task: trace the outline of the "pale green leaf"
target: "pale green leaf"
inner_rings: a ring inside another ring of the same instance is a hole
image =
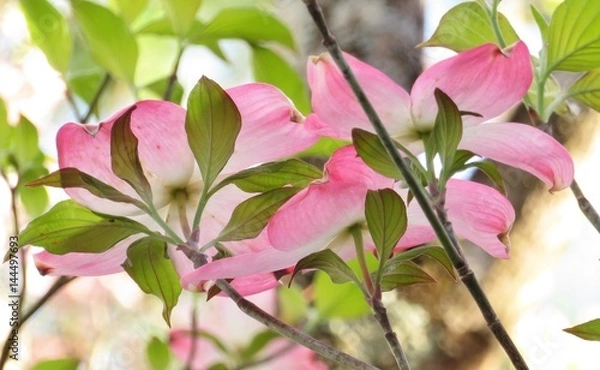
[[[588,72],[584,75],[571,86],[567,92],[567,96],[574,98],[587,105],[597,111],[600,111],[600,68]]]
[[[187,34],[194,21],[196,14],[202,3],[202,0],[160,0],[164,8],[168,18],[176,34],[182,37]]]
[[[166,258],[165,253],[166,243],[147,237],[136,241],[127,249],[127,259],[122,266],[128,274],[145,293],[151,294],[159,298],[163,304],[163,318],[170,327],[170,322],[171,312],[178,302],[179,296],[182,290],[180,283],[179,277],[170,259]]]
[[[119,0],[110,0],[111,6],[116,9],[121,17],[127,24],[131,24],[146,7],[148,4],[148,0],[125,0],[127,1]]]
[[[421,46],[442,46],[458,52],[464,51],[487,43],[498,43],[489,18],[484,9],[475,1],[461,3],[448,11],[442,18],[438,27],[430,39],[418,45]],[[520,39],[504,15],[498,12],[498,20],[503,38],[508,45],[512,44]]]
[[[74,358],[62,358],[60,359],[55,359],[47,360],[39,362],[31,367],[30,370],[78,370],[80,361]]]
[[[73,0],[72,2],[74,15],[83,33],[91,51],[94,60],[114,77],[132,83],[135,77],[135,72],[138,56],[138,47],[134,37],[128,28],[124,20],[118,17],[108,9],[100,5],[88,1],[80,0]]]
[[[302,294],[302,291],[297,286],[293,285],[286,289],[277,289],[279,307],[281,319],[285,322],[293,324],[305,319],[308,311],[308,304]]]
[[[150,370],[166,370],[171,360],[171,354],[170,349],[168,344],[158,338],[153,336],[148,343],[146,347],[146,356],[148,361],[150,365]]]
[[[366,301],[362,292],[357,285],[348,283],[344,284],[334,284],[325,272],[318,271],[315,276],[314,285],[314,304],[319,316],[323,319],[330,319],[334,318],[349,319],[361,317],[370,312],[370,307]]]
[[[540,12],[534,5],[530,5],[531,12],[540,32],[543,42],[547,41],[548,35],[548,30],[549,26],[548,23],[544,17]]]
[[[255,80],[259,82],[269,83],[278,87],[294,102],[296,107],[304,114],[310,113],[310,104],[307,89],[302,79],[295,68],[294,68],[283,58],[278,54],[267,48],[256,45],[253,46],[252,62]]]
[[[68,25],[64,17],[46,0],[21,0],[20,3],[27,22],[28,27],[32,42],[42,50],[46,56],[50,65],[58,71],[64,74],[69,66],[72,49],[72,40]]]
[[[557,7],[551,19],[548,31],[548,38],[547,59],[545,71],[549,72],[556,70],[571,71],[575,72],[586,71],[600,67],[600,22],[600,1],[594,0],[566,0]]]

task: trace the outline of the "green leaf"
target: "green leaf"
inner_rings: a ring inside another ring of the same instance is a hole
[[[544,17],[540,12],[534,5],[530,5],[530,9],[534,19],[540,31],[541,36],[543,41],[546,42],[548,37],[548,30],[549,26],[548,23]]]
[[[280,312],[280,317],[284,322],[293,324],[305,319],[308,312],[308,305],[302,294],[302,291],[297,286],[293,285],[286,289],[277,289],[278,299],[278,305]]]
[[[483,172],[493,183],[497,189],[502,192],[506,197],[507,193],[503,179],[495,164],[487,160],[482,161],[474,162],[465,165],[462,169],[476,168]]]
[[[366,197],[365,206],[365,214],[368,228],[379,256],[379,271],[383,270],[384,262],[390,258],[394,248],[403,234],[405,233],[407,226],[407,221],[406,207],[400,196],[393,189],[382,189],[377,191],[369,190]],[[380,273],[378,273],[375,280],[375,284],[379,283]]]
[[[33,370],[78,370],[80,360],[72,358],[63,358],[61,359],[55,359],[42,361],[34,365],[29,369]]]
[[[600,67],[600,28],[598,24],[600,20],[600,3],[596,0],[566,0],[557,7],[552,17],[548,31],[548,38],[547,59],[545,71],[550,72],[554,70],[558,70],[578,72],[585,71]]]
[[[563,330],[568,333],[572,334],[586,340],[595,341],[600,341],[600,319],[595,319],[585,323],[569,328]]]
[[[31,168],[19,176],[19,182],[17,188],[17,193],[26,210],[28,215],[32,218],[36,217],[43,213],[47,208],[49,204],[49,198],[46,189],[40,188],[32,188],[25,185],[27,182],[45,175],[48,173],[47,169],[40,165],[40,166]]]
[[[259,352],[263,350],[270,343],[275,339],[280,338],[279,334],[271,330],[267,329],[255,335],[247,346],[240,351],[239,355],[241,362],[248,362],[253,360]]]
[[[188,101],[188,108],[185,125],[189,144],[201,171],[204,185],[210,187],[233,153],[236,140],[241,128],[241,117],[236,105],[223,89],[215,82],[203,76],[191,92]]]
[[[336,284],[332,282],[328,275],[320,271],[315,274],[314,287],[314,304],[320,318],[327,320],[335,318],[348,319],[357,318],[363,316],[371,311],[370,307],[366,301],[362,292],[358,286],[354,284]]]
[[[160,299],[163,303],[163,317],[166,323],[170,326],[170,318],[172,310],[176,305],[182,290],[179,277],[171,261],[165,257],[165,252],[166,244],[162,241],[158,241],[152,238],[146,237],[133,242],[127,251],[127,259],[122,266],[128,274],[145,293],[154,295]]]
[[[443,248],[435,246],[421,246],[423,247],[418,247],[398,253],[392,258],[387,261],[384,268],[387,271],[394,271],[398,265],[405,263],[421,256],[426,256],[435,260],[441,264],[449,275],[456,281],[456,273],[452,264],[447,254]]]
[[[313,253],[303,258],[297,263],[291,276],[290,283],[298,272],[305,269],[317,269],[326,273],[331,279],[333,283],[340,284],[349,282],[353,282],[360,286],[360,281],[353,271],[339,256],[329,249],[327,249]]]
[[[154,96],[154,98],[162,98],[167,88],[169,81],[169,76],[155,81],[145,86],[144,88],[151,92]],[[183,97],[184,91],[183,87],[179,81],[176,81],[171,95],[168,100],[177,104],[181,103]]]
[[[467,150],[460,149],[455,152],[454,159],[449,171],[450,176],[454,174],[463,170],[468,160],[469,160],[475,156],[475,154]]]
[[[269,41],[275,42],[294,50],[295,46],[294,40],[291,32],[286,25],[271,14],[261,9],[254,7],[231,7],[222,10],[210,21],[205,25],[198,25],[190,30],[189,42],[194,43],[202,43],[208,40],[215,40],[232,38],[245,40],[251,44],[257,44]]]
[[[164,8],[168,18],[176,34],[183,37],[187,34],[194,21],[196,14],[201,5],[202,0],[162,0],[161,2]]]
[[[307,89],[302,79],[295,68],[294,68],[283,58],[278,54],[263,46],[253,45],[252,62],[255,81],[268,83],[276,86],[282,90],[295,104],[295,106],[304,114],[311,112]]]
[[[61,14],[46,0],[21,0],[20,3],[24,13],[27,23],[32,42],[42,50],[46,56],[50,65],[58,71],[64,74],[69,66],[72,49],[72,41],[67,22]]]
[[[300,189],[305,187],[311,182],[322,177],[322,171],[315,167],[303,161],[296,159],[291,159],[281,162],[271,162],[239,172],[226,178],[211,190],[213,193],[225,186],[232,183],[245,192],[265,192],[284,187],[291,187]]]
[[[146,356],[150,365],[150,370],[166,370],[171,360],[171,353],[168,344],[158,338],[153,336],[146,346]]]
[[[71,252],[100,253],[106,251],[120,241],[134,234],[142,233],[155,235],[143,225],[127,218],[97,214],[72,201],[68,200],[59,203],[43,215],[31,221],[20,234],[19,239],[21,246],[33,245],[42,247],[51,253],[60,255]]]
[[[130,83],[134,82],[135,71],[138,55],[138,47],[134,37],[128,28],[124,20],[118,17],[108,9],[92,2],[80,0],[73,0],[72,3],[74,15],[85,37],[95,61],[109,72],[115,78],[124,80]]]
[[[15,129],[8,122],[7,113],[5,104],[4,100],[0,99],[0,132],[3,132],[0,136],[0,165],[2,165],[3,159],[11,151],[14,133]]]
[[[396,267],[392,270],[386,270],[381,279],[381,288],[383,292],[391,291],[397,288],[416,284],[431,283],[436,282],[436,280],[428,274],[417,265],[411,262],[405,262],[394,266]]]
[[[19,123],[12,129],[12,152],[18,172],[21,174],[25,172],[30,168],[39,166],[43,161],[44,157],[38,146],[38,134],[37,129],[26,117],[21,116]]]
[[[135,104],[114,121],[111,131],[111,162],[112,170],[115,175],[129,184],[149,206],[153,201],[151,187],[145,175],[139,159],[138,150],[138,140],[131,130],[131,114],[136,108]]]
[[[462,132],[463,128],[461,114],[454,102],[442,91],[436,88],[434,93],[438,108],[438,112],[431,137],[435,143],[436,151],[439,153],[443,168],[443,173],[442,178],[445,180],[449,178],[449,171],[452,167],[455,152],[462,137]]]
[[[588,72],[584,75],[571,86],[567,92],[567,96],[574,98],[595,110],[600,112],[600,68]]]
[[[417,46],[442,46],[458,52],[464,51],[486,43],[498,43],[489,18],[484,9],[475,2],[472,1],[459,4],[448,11],[442,18],[438,27],[430,39]],[[513,44],[520,39],[504,15],[498,12],[498,20],[503,37],[507,45]]]
[[[402,179],[402,175],[385,149],[377,135],[361,129],[356,128],[352,130],[352,140],[358,154],[367,165],[375,171],[391,179]]]
[[[227,241],[251,239],[259,235],[275,212],[294,195],[298,192],[298,189],[290,188],[277,189],[255,196],[244,201],[235,208],[230,219],[217,238],[220,241]]]
[[[129,0],[125,1],[119,0],[110,0],[111,7],[118,9],[119,14],[124,21],[129,25],[135,20],[146,7],[148,4],[148,0]]]
[[[67,167],[58,170],[42,178],[30,182],[25,185],[29,187],[48,186],[62,188],[82,188],[87,190],[91,193],[96,196],[116,202],[121,202],[135,205],[139,208],[145,208],[143,203],[136,199],[122,193],[110,185],[107,184],[86,173],[82,172],[75,168]]]

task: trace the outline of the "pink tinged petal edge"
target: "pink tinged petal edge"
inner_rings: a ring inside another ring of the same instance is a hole
[[[309,58],[307,66],[308,81],[311,91],[311,102],[315,113],[320,119],[312,127],[321,128],[320,134],[345,139],[351,139],[351,128],[361,128],[365,130],[374,131],[371,125],[345,79],[329,54],[323,54],[319,56]],[[410,121],[409,105],[410,101],[408,93],[382,72],[348,54],[344,54],[351,68],[382,121],[392,136],[402,136],[415,130]]]
[[[315,250],[324,248],[338,234],[346,228],[364,220],[364,203],[366,195],[368,189],[375,189],[383,187],[387,184],[392,185],[393,181],[376,174],[365,165],[356,155],[353,147],[349,146],[336,151],[330,161],[326,164],[324,180],[314,182],[287,202],[272,218],[267,226],[270,240],[274,248],[282,250],[289,250],[306,248]]]
[[[185,187],[192,175],[195,161],[188,145],[184,126],[186,110],[175,104],[162,101],[142,101],[135,104],[137,108],[132,112],[131,127],[139,142],[139,156],[146,175],[153,189],[155,205],[159,208],[167,204],[172,188]],[[74,167],[95,177],[111,185],[126,194],[137,198],[136,194],[127,184],[112,173],[110,151],[110,134],[113,122],[128,108],[125,108],[97,126],[82,125],[74,123],[68,123],[59,130],[57,137],[58,160],[60,168]],[[131,205],[99,199],[83,189],[72,188],[65,191],[79,203],[95,211],[112,214],[125,215],[139,214],[139,210]]]
[[[479,246],[492,256],[499,258],[509,258],[509,244],[508,233],[515,219],[515,211],[509,201],[500,193],[491,187],[470,181],[451,179],[447,184],[446,205],[449,219],[459,237],[467,239]]]
[[[235,151],[222,173],[233,173],[261,163],[277,160],[297,153],[313,145],[318,139],[318,135],[303,124],[305,118],[296,109],[290,99],[274,86],[258,83],[252,83],[228,89],[227,92],[234,101],[238,108],[242,117],[242,127],[235,146]]]
[[[477,154],[529,172],[540,179],[554,191],[563,189],[569,186],[573,180],[574,174],[574,165],[571,157],[566,149],[552,137],[541,131],[528,125],[515,123],[490,123],[466,128],[458,148],[469,150]]]
[[[532,81],[533,75],[530,55],[526,45],[521,40],[507,49],[501,50],[494,44],[486,44],[461,53],[453,57],[440,62],[427,69],[416,81],[411,92],[412,105],[411,110],[415,124],[425,129],[432,129],[437,111],[434,95],[435,88],[441,89],[455,102],[460,110],[480,113],[483,117],[464,116],[464,122],[468,124],[480,123],[501,114],[519,102],[527,92]]]
[[[60,276],[99,276],[117,273],[124,271],[121,265],[125,262],[127,249],[133,241],[140,238],[140,234],[125,239],[103,253],[70,253],[63,255],[56,255],[43,251],[34,255],[35,264],[37,268],[42,275]]]

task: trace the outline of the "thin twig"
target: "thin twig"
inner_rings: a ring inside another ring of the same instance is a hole
[[[410,366],[407,358],[398,339],[396,334],[393,330],[387,314],[387,311],[381,299],[381,291],[379,286],[370,301],[375,317],[384,332],[384,336],[389,347],[392,352],[399,370],[410,370]]]
[[[582,212],[587,218],[591,224],[592,224],[600,234],[600,216],[598,213],[583,193],[578,184],[574,179],[570,186],[570,187],[577,200],[579,207]]]
[[[78,122],[82,122],[84,117],[81,114],[78,107],[72,92],[67,88],[65,95],[74,113],[75,117]]]
[[[318,340],[287,324],[267,313],[251,302],[242,297],[227,281],[218,279],[215,283],[217,287],[231,298],[242,312],[260,322],[269,328],[282,335],[314,351],[320,355],[339,364],[352,369],[361,370],[376,369],[378,368],[359,360],[331,346]]]
[[[17,328],[21,329],[24,324],[51,298],[57,293],[65,286],[77,277],[60,276],[54,283],[44,295],[28,309],[20,319]],[[2,369],[9,357],[10,341],[11,333],[9,333],[5,342],[0,359],[0,369]]]
[[[174,89],[177,79],[177,74],[182,55],[184,51],[184,47],[180,46],[175,62],[167,83],[167,86],[163,95],[162,99],[166,101],[170,99]]]
[[[83,118],[80,123],[87,123],[91,117],[98,104],[100,98],[102,94],[110,82],[111,78],[109,74],[105,74],[105,75],[100,85],[92,99],[89,106],[86,114]]]
[[[477,304],[490,329],[507,354],[515,368],[521,370],[528,369],[528,366],[496,314],[487,297],[479,285],[466,260],[462,258],[458,252],[459,246],[447,231],[453,231],[450,224],[444,225],[439,218],[429,200],[428,196],[408,167],[402,160],[393,141],[351,70],[327,25],[317,0],[303,0],[316,25],[323,37],[323,43],[330,53],[344,77],[349,84],[361,106],[369,119],[386,150],[405,179],[407,184],[431,225],[467,289]]]

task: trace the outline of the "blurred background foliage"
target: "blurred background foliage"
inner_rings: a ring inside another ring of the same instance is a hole
[[[65,195],[61,192],[22,186],[57,167],[53,138],[63,121],[94,122],[135,100],[167,98],[181,104],[200,76],[207,74],[225,87],[251,81],[267,82],[281,87],[304,115],[311,111],[304,73],[307,56],[324,50],[301,1],[289,0],[133,0],[129,1],[3,0],[0,4],[0,167],[3,180],[0,193],[3,221],[0,236],[4,240]],[[594,357],[596,349],[559,331],[600,311],[597,254],[591,251],[600,238],[581,216],[570,193],[549,195],[536,181],[513,169],[504,169],[511,198],[520,215],[512,233],[512,261],[494,261],[474,247],[466,250],[504,321],[508,324],[534,369],[596,369]],[[53,298],[21,329],[21,361],[8,363],[6,369],[160,369],[183,366],[164,349],[169,339],[167,328],[160,319],[160,302],[143,294],[124,274],[104,277],[77,279]],[[461,286],[449,279],[437,265],[421,262],[439,283],[405,288],[384,296],[391,318],[415,369],[507,369],[506,362]],[[344,49],[387,73],[408,90],[424,66],[450,54],[443,50],[414,48],[431,34],[441,15],[457,1],[329,0],[321,1],[334,33]],[[394,363],[359,291],[349,284],[335,286],[325,274],[319,273],[298,278],[291,289],[279,289],[279,316],[386,370]],[[577,118],[578,125],[566,125],[565,142],[577,162],[579,180],[593,204],[600,204],[600,194],[594,192],[600,179],[592,164],[599,159],[596,114],[586,112]],[[533,51],[539,43],[526,2],[504,0],[501,8]],[[27,269],[25,310],[51,287],[54,278],[40,277],[35,269]],[[192,294],[185,294],[173,316],[174,327],[189,327],[189,311],[198,304]],[[304,154],[319,164],[341,143],[324,139]],[[547,16],[561,1],[531,1]]]

